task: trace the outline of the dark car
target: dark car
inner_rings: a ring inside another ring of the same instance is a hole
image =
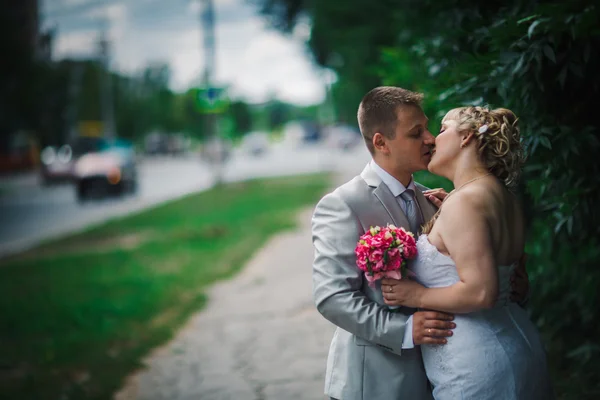
[[[109,196],[135,192],[137,188],[137,170],[135,154],[132,143],[122,139],[106,140],[105,145],[98,151],[85,154],[76,161],[74,168],[74,180],[78,201],[104,198]]]
[[[163,155],[169,153],[169,148],[168,135],[161,133],[155,132],[150,134],[145,138],[144,143],[144,150],[146,154],[151,155]]]
[[[40,170],[41,178],[43,184],[48,184],[64,182],[71,182],[74,177],[74,167],[76,162],[81,156],[93,152],[97,152],[106,147],[106,139],[99,137],[86,137],[82,136],[76,138],[61,146],[49,146],[43,149],[40,155],[41,161],[41,166]]]
[[[300,122],[304,130],[303,141],[306,143],[312,143],[317,142],[321,140],[322,134],[320,126],[316,122],[305,120]]]

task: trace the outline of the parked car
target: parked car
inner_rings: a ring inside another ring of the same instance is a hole
[[[170,134],[155,132],[146,136],[144,143],[144,150],[147,155],[172,155],[174,156],[181,155],[188,151],[190,146],[190,140],[184,134],[178,133]]]
[[[77,160],[82,156],[91,152],[97,152],[107,146],[106,139],[99,137],[87,137],[84,136],[76,138],[61,146],[49,146],[43,149],[40,155],[41,163],[40,172],[43,185],[61,182],[69,182],[73,180],[74,176],[74,166]]]
[[[320,141],[322,137],[322,133],[320,127],[316,122],[308,120],[302,120],[301,124],[304,130],[304,134],[303,139],[304,143],[312,143]]]
[[[285,124],[283,128],[283,144],[290,147],[298,147],[311,144],[320,141],[322,138],[322,132],[320,127],[316,122],[308,120],[294,120],[296,121],[291,121]]]
[[[232,145],[230,141],[225,139],[219,138],[211,138],[206,141],[203,145],[200,151],[200,158],[205,162],[209,164],[222,164],[228,161],[232,154]]]
[[[339,125],[328,126],[324,131],[325,141],[328,147],[339,149],[345,151],[352,148],[362,141],[362,137],[359,130],[349,125],[337,124]]]
[[[78,200],[83,201],[103,198],[113,195],[121,195],[127,193],[133,193],[137,190],[138,182],[136,159],[132,143],[122,139],[115,139],[106,142],[106,146],[99,151],[87,153],[79,158],[74,165],[74,181]]]
[[[241,148],[244,152],[249,154],[253,156],[259,156],[263,154],[268,151],[269,145],[269,138],[267,132],[258,131],[250,132],[243,136],[241,144]]]
[[[38,164],[40,153],[37,141],[34,132],[26,131],[17,131],[8,134],[0,140],[0,174],[7,172],[12,173],[18,171],[30,170],[36,167]]]
[[[185,154],[189,149],[190,145],[190,140],[182,134],[170,134],[167,141],[168,147],[168,153],[171,155],[176,156]]]
[[[146,154],[151,155],[156,155],[167,154],[169,151],[169,146],[168,139],[167,135],[159,132],[155,132],[146,136],[144,143],[144,149]]]

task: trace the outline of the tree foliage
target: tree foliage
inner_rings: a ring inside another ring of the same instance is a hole
[[[598,365],[600,328],[596,323],[600,272],[596,267],[600,255],[599,238],[600,167],[596,158],[600,145],[595,100],[600,93],[599,80],[600,11],[593,1],[493,1],[453,0],[442,2],[430,0],[349,0],[345,2],[263,0],[278,12],[268,16],[277,20],[275,26],[290,30],[301,15],[309,15],[312,22],[311,38],[308,44],[317,63],[335,70],[339,78],[333,90],[338,107],[346,117],[354,114],[361,96],[373,87],[381,84],[396,85],[426,93],[425,108],[435,129],[440,118],[450,108],[464,104],[486,104],[511,108],[520,118],[523,136],[529,155],[522,186],[528,214],[531,218],[527,251],[530,255],[528,264],[533,290],[530,309],[548,342],[558,390],[563,398],[596,398],[600,393]]]

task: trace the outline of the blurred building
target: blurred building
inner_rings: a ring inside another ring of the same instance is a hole
[[[0,13],[1,15],[0,20],[2,24],[1,31],[3,38],[10,37],[10,43],[3,43],[3,46],[10,45],[10,52],[9,54],[36,60],[49,61],[51,57],[52,39],[54,35],[52,31],[44,32],[40,32],[39,0],[20,0],[18,1],[10,1],[11,5],[6,4],[1,7]]]
[[[3,61],[0,66],[0,172],[34,167],[37,162],[37,132],[39,128],[49,116],[44,117],[38,106],[42,101],[36,98],[39,94],[40,64],[50,64],[53,32],[40,32],[39,13],[39,0],[20,0],[18,1],[4,1],[0,7],[0,51]]]

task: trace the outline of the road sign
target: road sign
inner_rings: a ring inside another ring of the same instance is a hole
[[[89,120],[87,121],[79,121],[79,132],[81,136],[92,137],[101,137],[103,134],[103,129],[104,125],[103,125],[102,121]]]
[[[229,105],[229,97],[228,99],[226,88],[219,87],[197,88],[196,91],[196,106],[201,113],[210,114],[217,114],[225,112]]]

